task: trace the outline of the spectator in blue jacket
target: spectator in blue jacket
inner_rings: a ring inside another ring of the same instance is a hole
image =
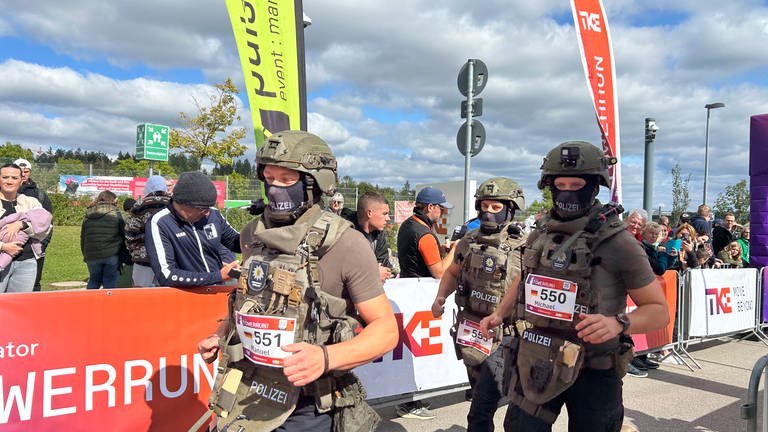
[[[222,247],[236,253],[240,252],[240,236],[238,231],[231,227],[215,207],[217,194],[215,187],[209,178],[200,172],[186,172],[180,176],[174,188],[171,200],[167,207],[154,214],[147,224],[145,230],[145,244],[148,257],[159,286],[190,287],[221,284],[230,279],[231,269],[239,270],[238,261],[224,262],[221,252]]]

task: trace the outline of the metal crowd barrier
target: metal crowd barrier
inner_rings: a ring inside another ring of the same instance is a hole
[[[747,432],[757,432],[757,410],[758,390],[760,378],[768,365],[768,355],[759,358],[754,367],[753,367],[749,382],[749,386],[747,392],[747,402],[741,406],[741,418],[747,420]],[[763,397],[762,418],[763,432],[768,431],[768,398]],[[768,388],[768,374],[764,381],[764,389]]]
[[[679,273],[677,289],[677,301],[676,315],[677,323],[675,333],[675,339],[669,344],[659,348],[668,352],[662,359],[672,357],[680,364],[685,365],[691,372],[703,368],[688,351],[689,346],[710,340],[738,335],[747,331],[747,335],[742,337],[753,335],[768,346],[768,335],[764,330],[768,324],[762,322],[763,300],[764,267],[758,270],[755,297],[756,305],[755,309],[754,328],[722,334],[690,337],[691,317],[691,274],[689,270]]]

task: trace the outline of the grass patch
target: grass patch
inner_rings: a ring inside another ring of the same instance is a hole
[[[46,251],[46,255],[41,282],[43,291],[61,289],[50,284],[54,282],[71,281],[87,281],[89,274],[80,249],[80,238],[81,226],[55,226],[52,240]]]

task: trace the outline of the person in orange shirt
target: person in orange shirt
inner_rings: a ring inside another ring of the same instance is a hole
[[[401,270],[401,277],[432,277],[437,279],[441,278],[445,270],[452,263],[454,252],[452,246],[454,242],[445,247],[441,246],[435,231],[436,224],[442,215],[454,206],[447,201],[444,193],[439,189],[432,187],[425,187],[417,195],[413,215],[401,224],[398,233],[397,245],[398,249],[398,258]]]

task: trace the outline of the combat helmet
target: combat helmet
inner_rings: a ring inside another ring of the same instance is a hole
[[[605,156],[601,149],[586,141],[567,141],[560,144],[548,152],[541,167],[542,172],[538,185],[539,189],[544,189],[555,176],[570,176],[595,175],[599,177],[600,184],[609,188],[611,180],[608,171],[609,167],[617,163],[617,158]]]
[[[475,195],[475,209],[480,210],[480,201],[485,200],[493,200],[513,202],[518,209],[523,209],[525,205],[523,190],[517,183],[510,179],[505,177],[493,177],[484,181],[477,189]]]
[[[263,170],[265,165],[274,165],[292,169],[307,174],[313,178],[320,191],[330,197],[336,192],[337,176],[337,162],[326,142],[316,135],[303,131],[288,130],[273,134],[256,153],[257,171],[259,180],[264,181]]]

